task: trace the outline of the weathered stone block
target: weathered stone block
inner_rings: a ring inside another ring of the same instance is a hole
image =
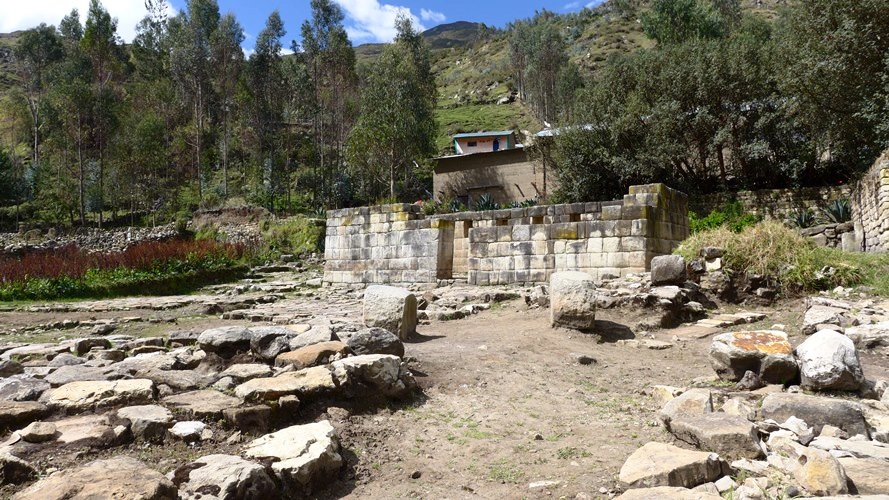
[[[583,330],[592,329],[595,323],[595,311],[596,299],[594,278],[585,272],[558,272],[553,274],[550,281],[550,317],[552,325]]]

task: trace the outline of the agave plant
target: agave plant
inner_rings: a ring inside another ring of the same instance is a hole
[[[802,229],[814,226],[817,222],[817,219],[811,210],[798,210],[789,217],[788,221],[789,225]]]
[[[447,210],[451,213],[460,212],[465,210],[467,208],[457,199],[452,197],[447,203]]]
[[[848,199],[844,199],[840,200],[835,200],[823,208],[822,211],[827,219],[834,223],[843,223],[851,220],[851,206]]]
[[[480,211],[495,210],[499,209],[499,205],[495,201],[493,197],[490,193],[484,193],[477,199],[473,207],[475,211]]]

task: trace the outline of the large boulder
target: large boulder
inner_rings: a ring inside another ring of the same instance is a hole
[[[58,500],[79,498],[84,499],[102,498],[115,499],[166,500],[176,500],[178,496],[176,486],[160,473],[149,468],[141,461],[128,457],[117,457],[112,459],[95,461],[86,465],[61,471],[41,480],[12,497],[17,500]]]
[[[26,374],[19,374],[0,379],[0,400],[11,401],[31,401],[36,400],[46,391],[50,389],[50,384],[42,379],[38,379]]]
[[[347,346],[339,341],[329,341],[321,343],[314,344],[294,350],[280,354],[275,359],[275,365],[278,367],[283,367],[291,365],[297,370],[327,363],[334,359],[337,359],[345,355],[348,351]]]
[[[340,340],[329,326],[323,325],[314,325],[308,330],[291,339],[289,343],[289,349],[293,350],[319,343],[326,342],[333,340]]]
[[[379,354],[388,354],[403,357],[405,350],[404,345],[398,337],[390,331],[380,328],[367,328],[359,331],[353,334],[348,340],[347,344],[350,350],[356,355]]]
[[[396,397],[404,397],[409,395],[417,386],[412,374],[399,357],[391,355],[375,354],[349,357],[330,364],[333,377],[338,386],[354,392],[357,386],[368,386],[387,396]]]
[[[380,327],[396,333],[401,340],[406,340],[416,332],[417,318],[417,301],[416,296],[407,290],[396,287],[381,285],[372,285],[366,289],[364,297],[363,318],[366,327]]]
[[[691,488],[701,484],[714,481],[730,471],[728,465],[714,453],[686,450],[669,444],[650,442],[637,450],[626,460],[619,473],[619,481],[628,488],[641,488],[663,486],[669,486]]]
[[[815,429],[816,434],[820,434],[823,425],[830,425],[840,428],[851,436],[859,434],[867,436],[868,430],[861,406],[854,402],[839,399],[798,394],[784,393],[772,393],[765,397],[760,408],[760,412],[763,419],[771,419],[777,422],[784,422],[791,417],[796,417],[804,421]]]
[[[713,412],[700,415],[684,415],[674,418],[670,424],[670,432],[679,439],[696,447],[701,450],[714,452],[729,460],[744,458],[755,459],[762,455],[762,451],[758,443],[758,435],[753,424],[745,418],[724,413]]]
[[[216,354],[223,357],[230,357],[240,352],[247,352],[251,347],[251,340],[253,335],[249,329],[239,326],[227,326],[225,327],[214,328],[203,331],[199,336],[197,342],[200,348],[205,351]]]
[[[71,412],[80,412],[124,404],[146,404],[152,402],[155,396],[155,386],[151,380],[143,379],[132,379],[130,380],[106,381],[87,381],[73,382],[51,390],[43,394],[41,401],[50,407]]]
[[[167,475],[178,487],[181,500],[264,500],[276,497],[276,485],[263,466],[236,456],[218,454],[201,457]]]
[[[672,285],[681,285],[686,281],[687,275],[685,258],[677,255],[667,255],[654,257],[651,262],[651,286]]]
[[[779,331],[744,331],[725,333],[714,337],[710,350],[710,362],[714,370],[721,379],[737,382],[743,378],[747,371],[751,371],[759,376],[765,382],[775,384],[783,384],[796,379],[798,369],[787,334]]]
[[[796,353],[799,360],[801,377],[801,385],[805,388],[817,390],[841,390],[854,391],[859,389],[864,380],[864,376],[856,349],[853,341],[844,335],[832,330],[821,330],[810,337],[796,348]]]
[[[297,498],[308,497],[335,480],[343,461],[339,453],[339,445],[334,428],[329,421],[324,420],[316,423],[292,426],[264,436],[247,444],[243,452],[245,456],[257,459],[272,459],[271,468],[281,484],[280,498]]]
[[[596,291],[594,278],[590,274],[576,271],[565,271],[552,274],[550,284],[550,315],[551,325],[555,327],[563,327],[581,330],[592,330],[595,325],[596,299]]]
[[[884,495],[889,494],[889,475],[886,474],[887,468],[887,462],[883,460],[865,459],[850,457],[840,457],[838,460],[844,471],[852,488],[853,492],[861,495],[880,494]]]

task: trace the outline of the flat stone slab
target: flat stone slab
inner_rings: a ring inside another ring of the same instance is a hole
[[[876,459],[885,461],[886,470],[889,471],[889,444],[876,441],[869,441],[847,440],[830,437],[824,437],[818,436],[808,445],[811,447],[831,452],[843,452],[839,455],[850,455],[856,458],[872,459]]]
[[[784,422],[791,417],[796,417],[804,421],[810,426],[815,428],[816,433],[820,433],[822,426],[828,424],[840,428],[852,436],[860,434],[868,437],[868,430],[861,406],[854,402],[834,398],[785,393],[774,393],[766,396],[763,401],[760,410],[763,419],[771,419],[777,422]]]
[[[704,492],[697,492],[690,489],[678,487],[655,487],[653,488],[642,488],[629,490],[616,498],[619,500],[724,500],[720,495]]]
[[[106,460],[99,460],[86,465],[61,471],[41,480],[12,498],[19,500],[34,500],[120,498],[147,500],[173,500],[177,498],[177,490],[174,484],[158,472],[151,469],[141,461],[128,457],[118,457]]]
[[[144,404],[154,401],[154,384],[151,380],[143,379],[133,379],[129,380],[107,381],[87,381],[73,382],[51,390],[45,393],[41,398],[41,402],[52,408],[62,409],[68,411],[82,411],[122,404]]]
[[[236,396],[248,400],[272,400],[286,395],[309,396],[323,392],[335,390],[336,386],[330,371],[326,366],[320,366],[305,369],[294,372],[286,372],[276,377],[256,378],[243,383],[235,388]]]
[[[742,417],[716,412],[699,415],[679,415],[670,422],[670,430],[677,438],[702,450],[714,452],[729,460],[743,458],[755,459],[762,455],[762,451],[758,444],[758,436],[753,423]]]
[[[889,475],[887,475],[887,462],[883,460],[864,459],[849,457],[840,457],[838,460],[842,466],[848,479],[852,484],[856,492],[863,495],[874,494],[880,494],[885,495],[889,494]]]
[[[0,401],[0,428],[17,428],[44,417],[50,413],[49,407],[41,403],[33,401],[24,401],[20,402],[10,401]]]
[[[626,460],[619,473],[620,482],[630,488],[638,488],[662,486],[672,486],[690,488],[705,483],[714,481],[728,472],[728,466],[714,453],[686,450],[669,444],[650,442],[637,450]]]
[[[183,413],[194,418],[204,418],[217,419],[222,417],[222,412],[226,409],[241,405],[242,401],[235,397],[229,396],[218,391],[212,390],[199,390],[165,397],[161,399],[161,403],[174,411]]]
[[[58,434],[56,442],[72,447],[87,446],[103,448],[111,446],[117,441],[117,435],[108,417],[104,415],[86,415],[68,418],[54,422]]]
[[[272,368],[264,364],[255,363],[253,364],[234,364],[219,374],[219,378],[226,377],[230,377],[236,380],[241,381],[262,377],[269,377],[272,373]]]
[[[210,499],[269,500],[277,497],[277,489],[274,482],[262,465],[249,461],[237,456],[217,454],[201,457],[179,470],[188,470],[184,481],[178,484],[180,499],[187,500]],[[171,473],[169,478],[175,481],[179,479],[175,473]]]

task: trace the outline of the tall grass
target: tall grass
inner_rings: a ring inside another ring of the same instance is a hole
[[[880,295],[889,295],[889,255],[877,254],[850,253],[835,249],[819,247],[796,231],[776,221],[765,221],[735,233],[724,227],[700,232],[691,236],[675,251],[687,259],[698,258],[703,247],[718,247],[724,250],[724,265],[734,271],[776,278],[785,293],[807,292],[834,288],[838,286],[870,286]]]

